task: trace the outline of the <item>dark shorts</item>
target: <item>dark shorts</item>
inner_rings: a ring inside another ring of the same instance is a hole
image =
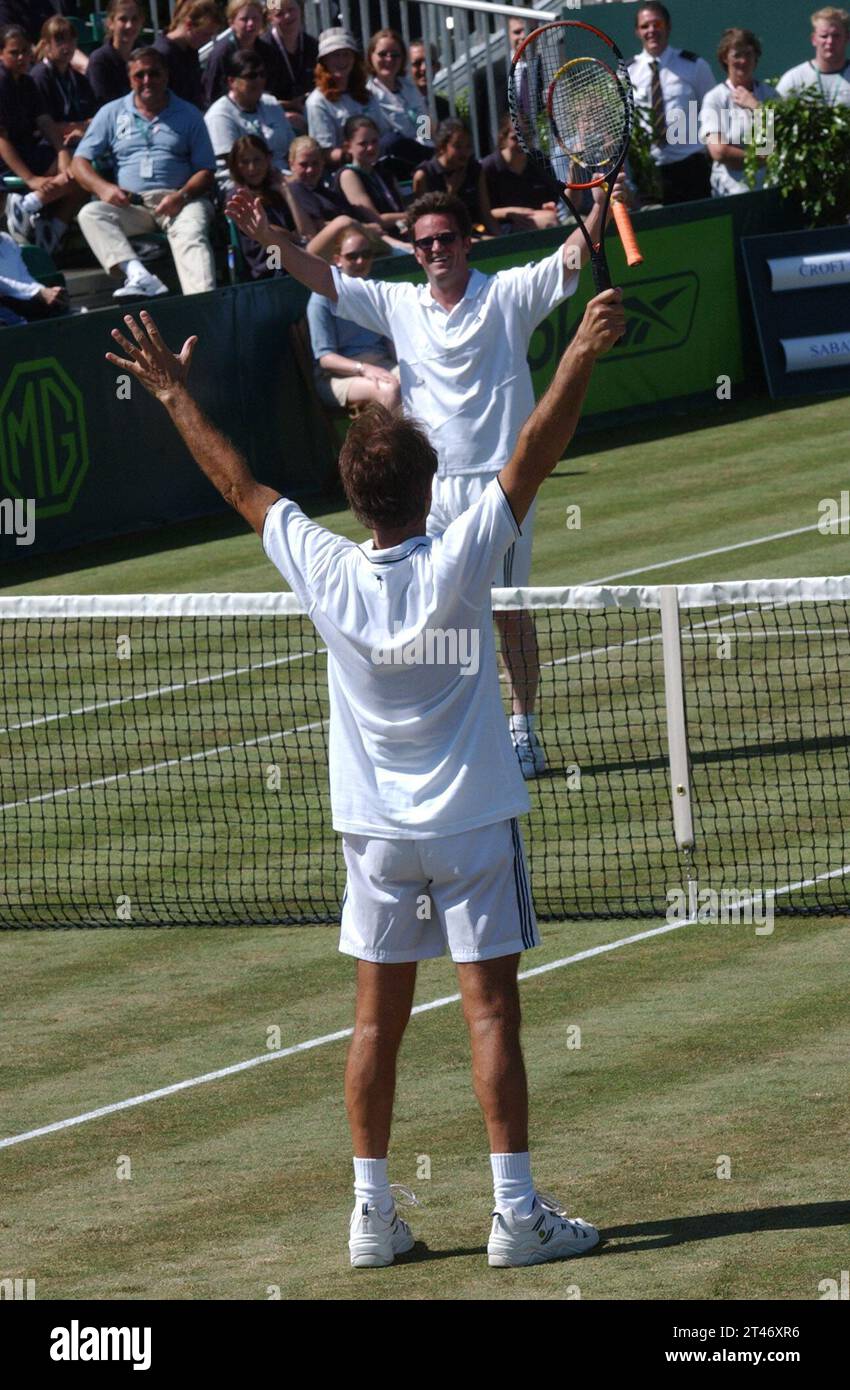
[[[44,143],[38,143],[31,146],[17,147],[17,151],[32,173],[37,176],[44,176],[57,160],[57,154],[50,146]],[[0,160],[0,175],[12,175],[13,171]]]

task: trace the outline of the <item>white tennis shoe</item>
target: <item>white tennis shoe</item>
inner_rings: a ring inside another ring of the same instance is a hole
[[[494,1267],[508,1267],[527,1266],[586,1254],[599,1243],[599,1231],[582,1218],[568,1216],[556,1202],[538,1192],[531,1216],[521,1222],[509,1208],[506,1212],[495,1211],[488,1246],[488,1264]]]
[[[356,1204],[351,1217],[349,1245],[351,1267],[386,1267],[392,1265],[396,1256],[406,1253],[414,1247],[415,1240],[407,1223],[398,1216],[395,1207],[389,1217],[383,1218],[374,1204],[361,1201]],[[400,1185],[391,1184],[393,1195],[404,1193],[410,1205],[421,1205],[412,1193]]]
[[[512,733],[512,740],[524,779],[528,780],[532,779],[546,771],[547,765],[545,754],[540,742],[533,732],[523,733]]]

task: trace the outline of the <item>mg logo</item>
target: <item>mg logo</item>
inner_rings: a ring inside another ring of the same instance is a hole
[[[89,457],[83,398],[78,388],[55,357],[19,363],[14,369],[0,398],[0,480],[6,497],[35,499],[38,520],[68,513],[73,507],[89,464]]]
[[[692,270],[640,282],[628,289],[623,302],[626,315],[626,329],[623,342],[601,361],[661,352],[683,346],[690,336],[699,292],[698,276]]]

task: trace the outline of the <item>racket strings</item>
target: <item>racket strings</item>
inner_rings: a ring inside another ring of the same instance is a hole
[[[547,107],[557,145],[570,160],[588,172],[604,172],[618,162],[629,133],[627,112],[618,81],[606,66],[592,59],[577,59],[565,64],[555,77],[549,89]]]

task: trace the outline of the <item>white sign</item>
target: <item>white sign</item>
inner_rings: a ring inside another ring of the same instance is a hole
[[[810,337],[780,340],[786,358],[786,368],[788,372],[813,370],[850,364],[850,329],[848,331]]]
[[[772,288],[774,293],[831,286],[850,282],[850,250],[823,254],[767,259],[771,274]]]

